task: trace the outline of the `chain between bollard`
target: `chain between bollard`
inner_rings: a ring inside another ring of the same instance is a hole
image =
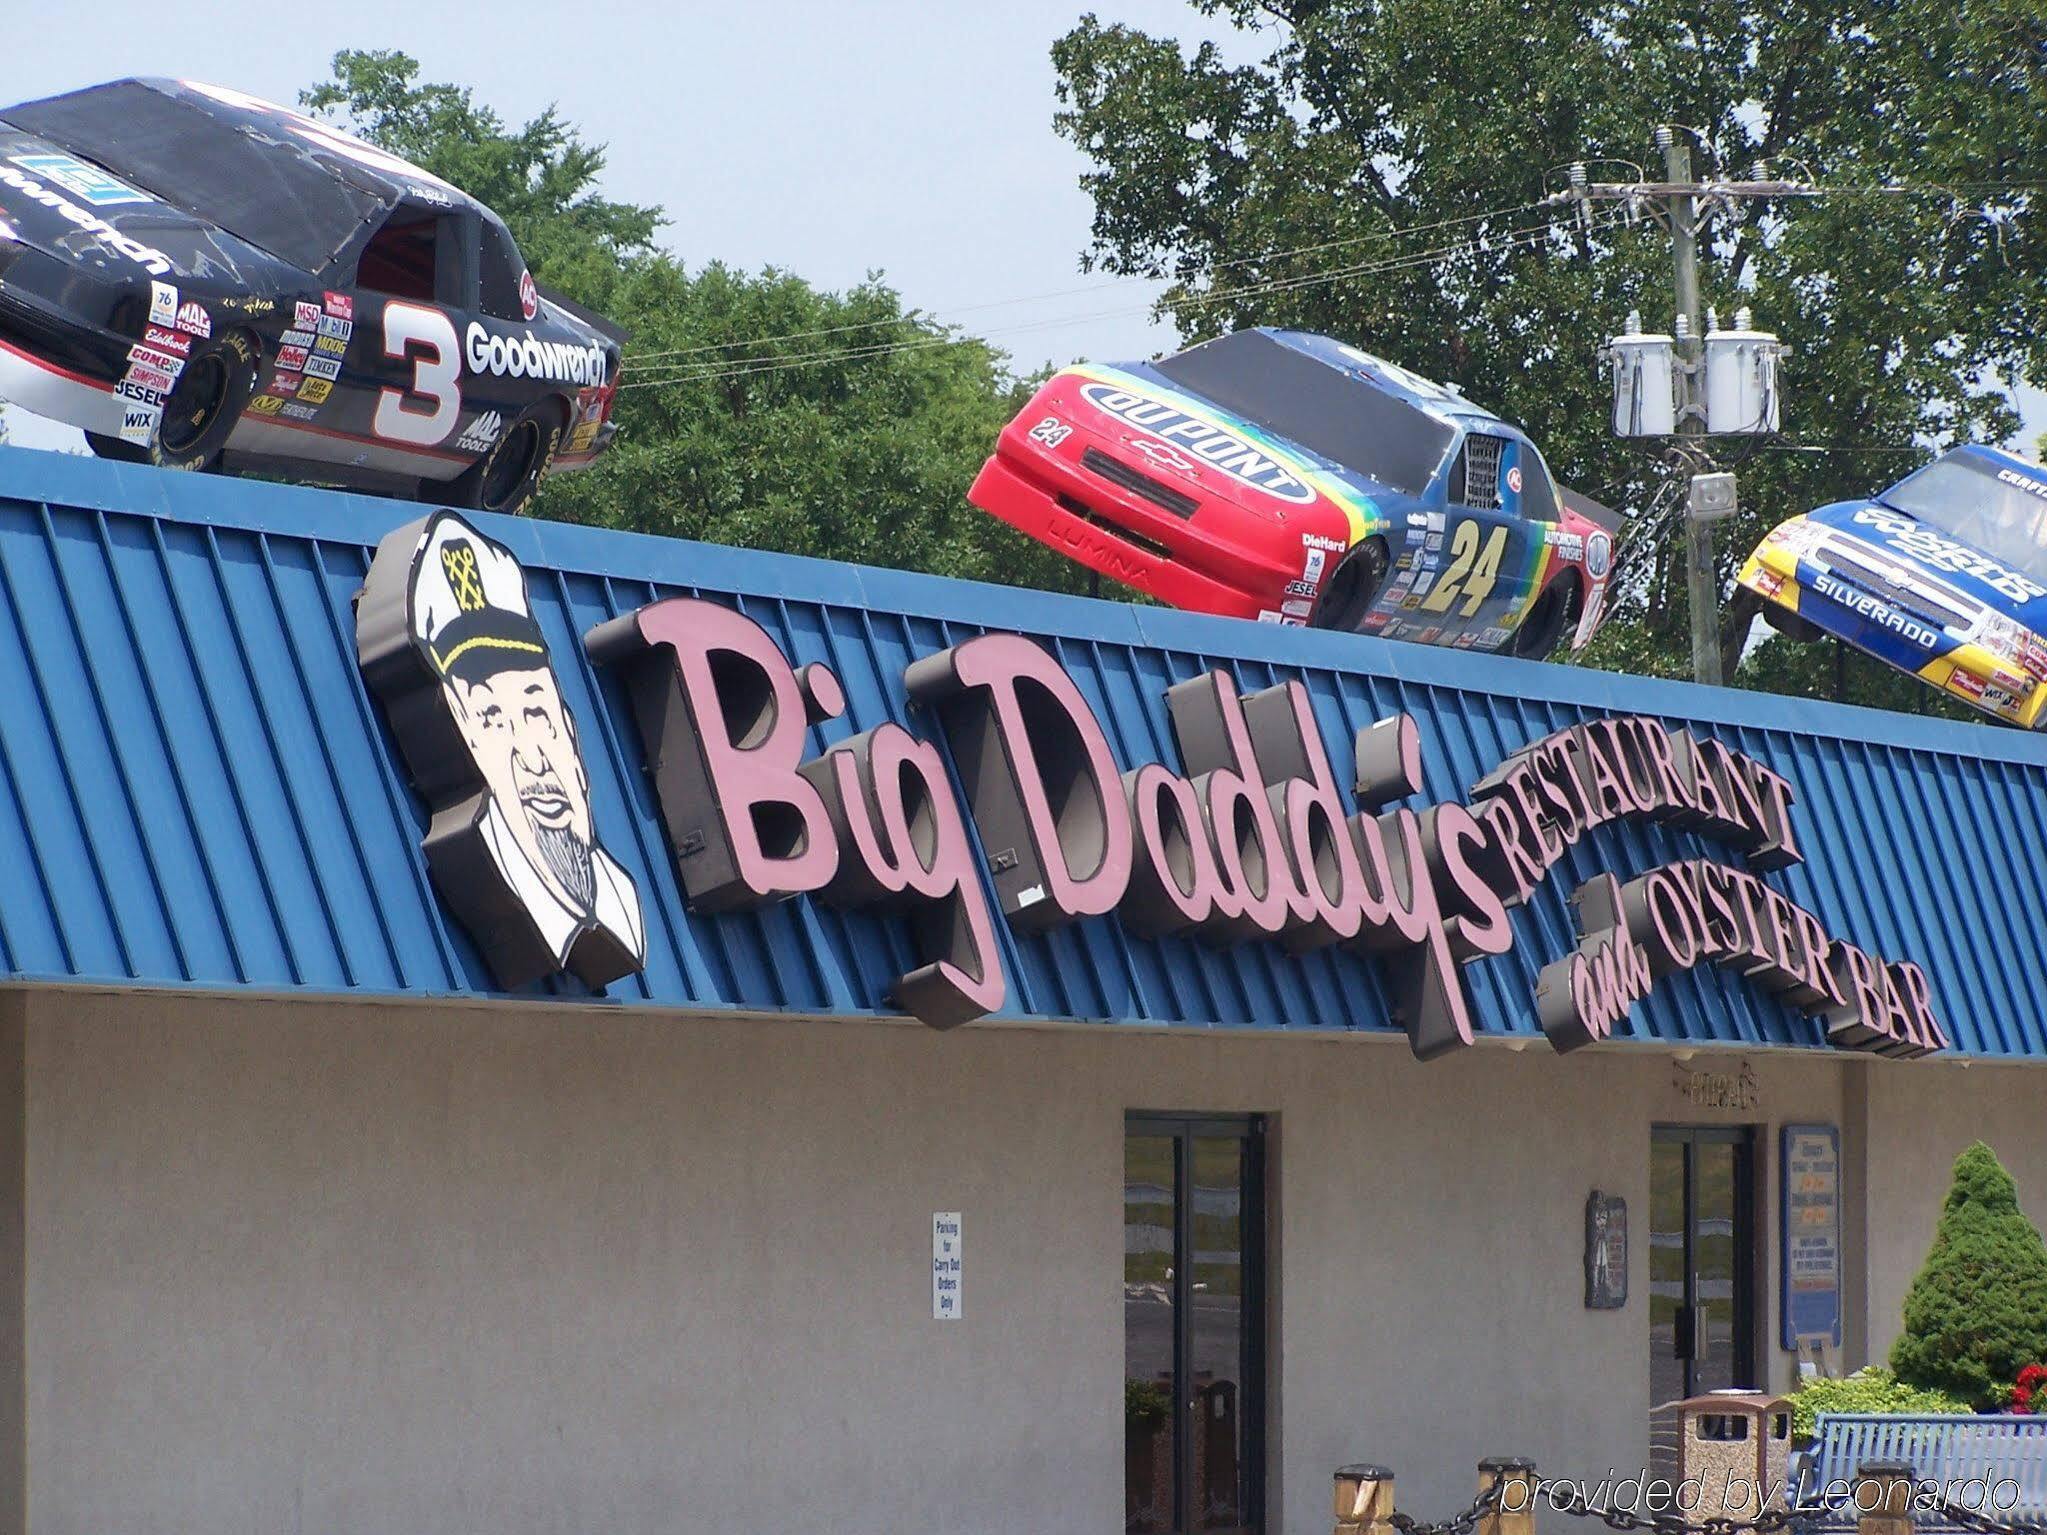
[[[1952,1502],[1944,1501],[1941,1506],[1942,1515],[1947,1522],[1980,1535],[2047,1535],[2047,1527],[2037,1523],[2001,1520]]]
[[[1497,1483],[1478,1494],[1467,1508],[1445,1520],[1432,1524],[1420,1522],[1405,1514],[1395,1511],[1388,1516],[1387,1522],[1400,1535],[1470,1535],[1480,1518],[1495,1509],[1501,1501],[1503,1484]]]
[[[1812,1521],[1810,1514],[1787,1507],[1762,1511],[1752,1519],[1738,1519],[1728,1516],[1713,1516],[1694,1524],[1678,1512],[1641,1514],[1615,1507],[1601,1508],[1590,1501],[1578,1485],[1561,1480],[1537,1478],[1533,1486],[1530,1500],[1542,1500],[1548,1509],[1559,1514],[1594,1520],[1617,1532],[1649,1531],[1653,1535],[1733,1535],[1746,1530],[1762,1535],[1801,1530]],[[1981,1535],[2047,1535],[2047,1531],[2000,1531],[1984,1531]]]

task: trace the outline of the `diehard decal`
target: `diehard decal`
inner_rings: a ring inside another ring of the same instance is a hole
[[[432,812],[424,850],[437,889],[478,945],[500,987],[516,988],[566,969],[596,988],[641,968],[645,954],[644,924],[637,885],[597,842],[578,731],[528,599],[524,572],[513,553],[445,510],[388,534],[379,545],[357,608],[358,657],[365,679],[382,704],[413,781]]]

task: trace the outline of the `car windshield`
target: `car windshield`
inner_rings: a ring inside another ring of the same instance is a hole
[[[2047,586],[2047,476],[2035,476],[1975,455],[1959,455],[1936,461],[1882,494],[1882,501]]]
[[[1455,433],[1454,428],[1381,389],[1255,331],[1239,331],[1159,361],[1156,369],[1172,382],[1332,462],[1406,493],[1419,494],[1439,467]]]
[[[8,109],[5,120],[101,166],[134,185],[308,271],[318,271],[387,204],[381,194],[351,181],[332,155],[320,160],[308,146],[283,136],[257,137],[208,109],[134,81],[122,81]]]

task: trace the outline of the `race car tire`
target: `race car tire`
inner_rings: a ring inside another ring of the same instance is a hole
[[[1314,627],[1356,633],[1364,632],[1363,625],[1385,583],[1390,567],[1390,557],[1385,540],[1375,536],[1351,548],[1323,587],[1309,622]]]
[[[149,453],[146,446],[87,430],[84,434],[88,446],[94,456],[114,462],[135,463],[149,463]]]
[[[1762,608],[1762,616],[1769,626],[1788,640],[1799,644],[1812,643],[1828,637],[1827,632],[1808,619],[1773,602],[1765,602]]]
[[[229,331],[204,348],[195,347],[164,405],[163,415],[147,446],[148,459],[160,468],[203,471],[213,466],[254,392],[258,369],[257,343],[240,331]]]
[[[482,458],[447,487],[448,504],[493,512],[516,513],[531,496],[562,443],[566,412],[557,401],[543,401],[528,408],[509,424]]]
[[[1577,614],[1579,605],[1579,589],[1575,579],[1567,577],[1553,582],[1542,592],[1509,643],[1507,652],[1516,657],[1539,660],[1547,658],[1556,648]]]

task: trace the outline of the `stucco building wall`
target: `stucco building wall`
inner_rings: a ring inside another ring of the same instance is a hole
[[[2037,1224],[2047,1228],[2047,1071],[2035,1066],[1978,1064],[1928,1063],[1909,1073],[1874,1071],[1868,1077],[1870,1152],[1866,1182],[1869,1265],[1869,1357],[1883,1362],[1899,1329],[1904,1295],[1927,1254],[1957,1155],[1976,1139],[1987,1142],[2016,1179],[2021,1207]]]
[[[1792,1119],[1842,1123],[1852,1232],[1865,1217],[1878,1244],[1869,1334],[1881,1337],[1925,1244],[1954,1142],[1987,1118],[2035,1213],[2047,1210],[2047,1150],[2034,1130],[2037,1074],[1756,1053],[1756,1108],[1704,1111],[1677,1094],[1666,1052],[1480,1048],[1424,1066],[1385,1040],[973,1026],[942,1036],[911,1024],[633,1016],[595,1009],[370,1006],[33,993],[17,1057],[26,1190],[17,1263],[29,1520],[36,1532],[679,1530],[1118,1529],[1122,1517],[1122,1114],[1136,1108],[1272,1115],[1271,1529],[1325,1530],[1332,1467],[1362,1457],[1394,1466],[1404,1505],[1435,1518],[1468,1496],[1478,1457],[1523,1452],[1555,1472],[1638,1468],[1646,1452],[1649,1130],[1659,1120],[1760,1125],[1759,1235],[1775,1251],[1775,1126]],[[1619,1313],[1582,1307],[1582,1210],[1594,1186],[1628,1198],[1632,1298]],[[964,1319],[932,1322],[928,1262],[931,1212],[964,1213]],[[1759,1288],[1771,1384],[1785,1384],[1772,1275]],[[1864,1123],[1878,1156],[1865,1198],[1856,1146]],[[0,1491],[6,1486],[7,1394],[0,1390]]]

